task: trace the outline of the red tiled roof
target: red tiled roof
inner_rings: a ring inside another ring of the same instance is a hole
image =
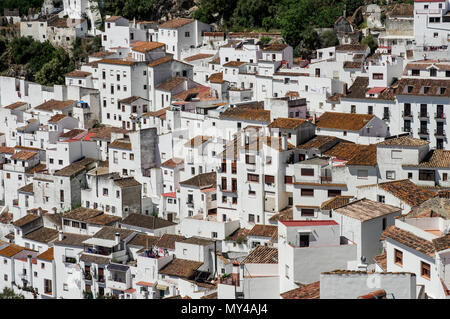
[[[320,299],[320,281],[317,281],[292,290],[286,292],[281,294],[282,299]]]
[[[280,221],[282,224],[288,227],[303,226],[321,226],[338,225],[337,221],[331,220],[293,220],[291,221]]]

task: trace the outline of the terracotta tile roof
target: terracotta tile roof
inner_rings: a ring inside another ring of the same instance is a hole
[[[384,240],[387,238],[389,238],[396,241],[417,251],[432,257],[435,255],[435,248],[432,242],[424,239],[415,235],[414,234],[399,228],[394,225],[391,225],[384,231],[379,240]]]
[[[174,250],[175,248],[175,242],[181,242],[186,238],[183,236],[172,234],[165,234],[157,241],[156,245],[157,247],[162,248]]]
[[[111,148],[114,148],[126,150],[132,150],[132,146],[130,141],[127,139],[117,139],[115,140],[109,144],[110,149]]]
[[[100,214],[102,215],[98,215],[87,220],[88,223],[98,225],[112,226],[117,222],[121,220],[121,218],[120,217],[106,214]]]
[[[386,252],[383,252],[382,254],[374,256],[373,258],[376,263],[385,271],[387,270],[387,256]]]
[[[223,79],[223,73],[221,72],[219,73],[215,73],[210,75],[208,79],[210,83],[216,83],[221,84],[225,82]]]
[[[282,210],[278,213],[269,218],[269,221],[272,222],[280,221],[293,220],[293,208],[291,207],[286,207],[286,208]]]
[[[72,100],[62,101],[58,101],[56,100],[52,99],[35,107],[35,109],[39,110],[48,111],[59,110],[63,110],[67,108],[76,102],[77,101]]]
[[[405,135],[399,137],[387,138],[383,141],[378,143],[377,145],[398,146],[421,146],[426,145],[430,143],[429,141],[419,139],[411,137],[410,135]]]
[[[54,258],[54,249],[55,248],[51,247],[44,252],[36,256],[38,257],[35,258],[48,261],[52,261]]]
[[[56,123],[63,119],[67,117],[67,115],[63,114],[56,114],[52,116],[48,121],[50,123]]]
[[[166,120],[166,113],[170,108],[171,107],[168,107],[155,111],[148,112],[144,114],[143,115],[143,116],[150,117],[150,116],[159,118],[164,120],[165,118]]]
[[[320,116],[316,122],[316,126],[320,128],[341,130],[358,131],[367,125],[376,115],[370,114],[342,113],[332,112],[325,112]]]
[[[171,91],[183,83],[187,81],[187,78],[181,77],[174,77],[157,86],[156,89],[161,90],[167,91]]]
[[[241,61],[231,61],[226,63],[222,66],[227,67],[238,67],[246,63],[247,62]]]
[[[4,146],[0,146],[0,154],[14,154],[15,148],[11,147]]]
[[[218,299],[218,293],[216,292],[206,295],[203,296],[199,298],[201,299]]]
[[[130,236],[134,233],[134,231],[110,226],[104,226],[91,237],[102,239],[110,240],[114,240],[117,232],[119,234],[120,240],[124,240],[126,238]]]
[[[214,241],[210,239],[201,237],[193,236],[194,237],[190,237],[183,240],[181,242],[186,244],[190,244],[202,246],[208,246],[215,242]]]
[[[194,19],[178,18],[174,19],[173,19],[159,25],[159,28],[162,29],[176,29],[181,27],[187,24],[191,23],[195,21]]]
[[[441,250],[446,250],[450,248],[450,233],[449,233],[446,235],[432,240],[436,252],[443,251]]]
[[[363,198],[349,203],[334,210],[334,212],[355,219],[362,221],[366,221],[383,216],[390,214],[397,213],[401,213],[401,208]]]
[[[335,157],[342,160],[349,160],[358,152],[362,149],[364,149],[367,147],[364,145],[357,144],[350,142],[339,142],[336,144],[330,149],[323,153],[323,155],[328,156]]]
[[[233,108],[231,107],[227,109],[222,113],[220,115],[220,119],[226,119],[243,120],[270,123],[270,111],[250,108],[239,106]]]
[[[220,57],[218,57],[208,62],[211,64],[215,64],[219,65],[220,63]]]
[[[72,27],[76,25],[78,25],[84,22],[86,20],[82,19],[78,19],[62,18],[58,18],[48,22],[48,26],[50,27],[63,28],[67,28]]]
[[[165,63],[169,62],[173,60],[173,56],[167,56],[160,58],[149,62],[148,65],[150,67],[155,67]]]
[[[18,189],[18,192],[22,192],[32,194],[34,193],[33,188],[33,183],[29,183],[31,184],[28,184]]]
[[[275,43],[277,44],[272,44],[267,46],[263,48],[263,51],[277,52],[282,51],[289,45],[285,44],[279,44]]]
[[[413,4],[399,3],[394,5],[394,6],[391,10],[386,13],[389,17],[409,17],[413,18],[414,16],[414,6]]]
[[[54,242],[54,244],[61,245],[73,246],[82,247],[84,246],[84,241],[92,237],[88,235],[83,235],[68,233],[64,233],[63,236],[63,240],[61,241],[58,240]]]
[[[435,96],[450,97],[450,80],[437,80],[418,78],[401,78],[395,91],[395,95],[404,95],[427,96]],[[429,87],[426,94],[423,87]],[[408,87],[412,88],[410,92],[408,92]],[[441,93],[441,87],[444,90]]]
[[[132,44],[131,44],[133,52],[134,51],[135,51],[143,53],[148,52],[154,50],[158,48],[165,47],[165,43],[155,42],[138,41]]]
[[[389,182],[379,183],[378,187],[392,194],[396,197],[407,203],[410,207],[418,206],[422,203],[435,196],[434,192],[417,187],[416,184],[407,179]]]
[[[180,158],[178,158],[174,157],[166,161],[161,164],[161,167],[165,167],[174,168],[179,165],[183,165],[184,163],[184,159]]]
[[[59,170],[54,173],[55,176],[59,176],[72,177],[87,169],[87,166],[92,163],[96,161],[95,160],[90,158],[86,158],[82,160],[75,162],[66,166]]]
[[[194,276],[195,272],[204,262],[199,262],[195,261],[176,258],[169,263],[161,269],[159,270],[159,274],[167,275],[185,278],[190,278]]]
[[[269,128],[275,128],[288,129],[292,130],[297,128],[304,124],[305,122],[309,122],[305,119],[287,118],[276,118],[273,122],[268,125]]]
[[[116,52],[106,51],[98,51],[100,52],[96,52],[88,55],[90,56],[88,57],[95,57],[102,58],[116,54],[114,53]]]
[[[268,237],[272,238],[274,235],[275,237],[278,232],[278,226],[266,225],[254,225],[253,227],[248,234],[248,236]]]
[[[140,184],[134,177],[129,177],[125,178],[114,179],[114,184],[120,187],[121,188],[136,187],[141,186],[141,182]]]
[[[358,298],[356,299],[386,299],[386,295],[387,295],[386,291],[384,289],[380,289],[369,293],[369,294],[364,295],[356,297]]]
[[[240,263],[244,264],[248,264],[252,263],[257,264],[278,264],[278,249],[276,248],[269,247],[259,245],[261,246],[258,246],[250,252],[248,256]]]
[[[19,246],[14,244],[10,244],[10,245],[0,250],[0,256],[8,257],[8,258],[13,256],[19,253],[24,250],[29,250],[24,247]]]
[[[183,181],[182,180],[179,184],[184,186],[193,187],[199,187],[199,188],[215,186],[217,181],[216,180],[216,172],[208,172],[210,173],[205,173],[199,174],[187,180]]]
[[[336,46],[336,51],[352,52],[359,51],[365,51],[368,47],[368,45],[366,44],[346,44],[342,45]]]
[[[221,37],[220,36],[222,37],[225,36],[225,32],[204,32],[203,35],[206,36],[213,36],[213,37],[217,36]]]
[[[71,219],[79,221],[87,222],[91,219],[104,213],[100,210],[97,210],[84,207],[79,207],[69,212],[64,214],[63,217],[65,219]]]
[[[300,287],[286,292],[281,294],[282,299],[320,299],[320,281],[317,281],[310,284],[304,285]]]
[[[14,222],[13,221],[13,225],[18,227],[22,227],[30,223],[35,221],[40,218],[40,216],[36,214],[28,214],[19,219]]]
[[[365,145],[364,147],[360,147],[352,157],[346,164],[346,165],[351,166],[351,165],[358,166],[376,166],[377,164],[377,152],[375,143],[370,145]]]
[[[81,254],[80,258],[79,260],[85,263],[91,264],[94,263],[100,265],[107,265],[110,263],[111,259],[106,257],[90,255],[91,254]]]
[[[71,72],[65,74],[66,77],[72,77],[83,78],[93,75],[89,72],[88,72],[77,70],[75,70]]]
[[[436,149],[435,150],[431,150],[425,157],[418,165],[410,164],[405,164],[401,165],[404,167],[435,168],[450,168],[450,150]]]
[[[77,129],[73,129],[60,135],[59,137],[62,138],[72,139],[87,131],[83,129],[79,129],[75,128]]]
[[[98,61],[96,61],[96,63],[101,64],[107,64],[120,65],[124,65],[131,66],[135,64],[135,61],[126,60],[118,59],[105,59],[107,58],[103,59]]]
[[[58,230],[44,227],[41,227],[29,233],[22,237],[26,239],[35,241],[48,244],[58,238]]]
[[[360,69],[363,65],[363,63],[362,62],[350,61],[345,61],[343,67],[346,68],[353,68]]]
[[[195,87],[184,91],[173,96],[172,98],[178,100],[186,101],[190,101],[194,98],[196,98],[202,100],[216,100],[216,98],[215,97],[211,97],[210,91],[210,87],[205,86],[201,85],[199,85]]]
[[[114,22],[118,20],[124,18],[121,16],[111,16],[108,18],[104,20],[107,22]]]
[[[121,225],[128,225],[150,229],[154,230],[158,229],[173,226],[177,224],[161,218],[148,215],[139,214],[135,213],[130,213],[126,218],[122,220]]]
[[[395,100],[394,89],[390,88],[387,88],[380,93],[379,93],[378,97],[366,97],[366,93],[371,89],[368,88],[369,82],[369,77],[362,77],[358,76],[354,81],[350,88],[348,90],[347,94],[344,95],[343,98],[360,99],[372,99],[391,100]]]
[[[102,140],[111,141],[111,133],[126,133],[129,131],[127,130],[122,128],[116,127],[106,127],[102,128],[95,128],[88,131],[91,133],[97,133],[92,138],[92,139],[97,140]]]
[[[128,245],[138,246],[146,248],[146,247],[150,247],[149,248],[155,245],[157,245],[156,244],[160,238],[155,236],[151,236],[139,233],[134,236],[133,239],[128,242]]]
[[[4,212],[0,214],[0,223],[5,224],[9,224],[13,219],[13,214],[6,211],[4,211]]]
[[[247,236],[250,230],[248,229],[243,228],[239,228],[224,240],[229,241],[237,241],[238,239],[242,241],[247,240]]]
[[[188,62],[195,61],[202,59],[210,58],[214,56],[214,54],[204,54],[200,53],[186,58],[184,60]]]
[[[213,137],[209,136],[204,136],[198,135],[191,139],[186,143],[185,142],[184,146],[193,147],[191,148],[197,147],[205,143],[211,139]]]
[[[6,109],[10,109],[13,110],[18,108],[24,105],[28,105],[27,104],[26,102],[16,102],[14,103],[3,107]]]
[[[330,210],[338,208],[348,204],[351,201],[349,200],[355,196],[337,196],[323,202],[321,205],[321,210]]]
[[[23,150],[25,151],[20,151],[16,153],[12,156],[11,157],[12,160],[28,160],[38,154],[36,152],[28,151]]]
[[[131,104],[131,103],[136,101],[137,100],[141,99],[141,97],[137,96],[133,96],[123,99],[119,100],[118,102],[122,103],[123,104]]]

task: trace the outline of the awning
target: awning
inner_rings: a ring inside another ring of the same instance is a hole
[[[164,291],[167,290],[168,286],[166,285],[161,284],[157,284],[156,289]]]

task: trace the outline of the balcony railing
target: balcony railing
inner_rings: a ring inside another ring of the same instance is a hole
[[[418,133],[420,135],[428,135],[429,133],[428,129],[426,128],[419,128]]]
[[[70,257],[63,255],[62,254],[62,259],[63,263],[73,263],[73,264],[77,263],[77,261],[75,257]]]
[[[435,129],[435,135],[440,136],[445,136],[445,131],[442,129]]]
[[[412,117],[412,112],[410,111],[403,111],[402,113],[402,117]]]
[[[332,182],[332,176],[320,176],[320,179],[321,183],[328,182]]]
[[[427,112],[421,112],[423,111],[419,112],[418,117],[421,118],[429,118],[429,113]]]

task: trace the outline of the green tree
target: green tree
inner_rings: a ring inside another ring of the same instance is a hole
[[[273,20],[271,21],[269,17],[275,16],[277,9],[277,1],[271,0],[238,0],[236,7],[233,13],[232,21],[234,25],[243,27],[247,28],[263,26],[263,20],[267,30],[268,22],[270,21],[272,22],[272,28],[273,26]]]
[[[36,73],[35,78],[36,82],[45,85],[64,84],[65,80],[64,75],[74,69],[73,63],[70,59],[67,53],[62,48],[58,48],[57,52],[53,58],[48,62],[44,64],[40,70]]]
[[[371,53],[374,53],[378,46],[376,41],[374,39],[372,35],[368,35],[361,40],[361,44],[367,44],[369,47],[371,51]]]
[[[13,289],[11,289],[7,287],[6,286],[1,294],[0,292],[0,299],[24,299],[24,296],[21,294],[16,294]]]
[[[335,46],[339,44],[339,42],[335,32],[332,30],[326,30],[328,31],[324,31],[320,36],[321,48],[325,48]]]
[[[226,22],[230,21],[237,4],[237,0],[200,0],[199,9],[193,12],[193,17],[205,23],[216,23],[222,21]]]

